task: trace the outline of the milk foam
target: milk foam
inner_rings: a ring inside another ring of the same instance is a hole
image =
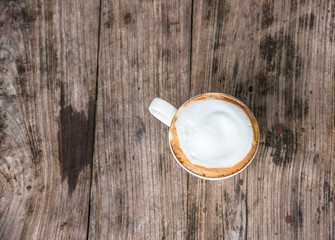
[[[178,113],[175,124],[180,145],[184,153],[192,163],[209,168],[223,168],[232,167],[243,159],[247,154],[252,146],[253,136],[253,132],[250,121],[242,109],[235,105],[225,101],[214,99],[205,99],[192,102],[181,109]]]

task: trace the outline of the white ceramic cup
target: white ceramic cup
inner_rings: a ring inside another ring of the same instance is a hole
[[[163,123],[169,127],[171,123],[177,112],[178,111],[182,110],[183,106],[194,99],[202,96],[203,95],[216,94],[223,95],[232,99],[242,105],[243,105],[243,107],[248,109],[248,110],[252,114],[249,108],[245,105],[239,100],[229,95],[221,93],[205,93],[200,95],[199,95],[192,98],[188,100],[178,109],[166,101],[160,98],[154,98],[149,107],[149,109],[150,113]],[[186,168],[183,164],[179,162],[172,148],[170,140],[169,142],[171,151],[174,157],[181,167],[191,174],[199,178],[209,180],[219,180],[228,178],[233,176],[239,173],[245,169],[251,163],[255,156],[258,149],[259,141],[259,129],[256,121],[257,129],[257,138],[258,144],[257,142],[256,150],[252,157],[246,165],[241,169],[235,173],[232,174],[227,176],[215,178],[210,178],[199,175],[198,174],[193,172]]]

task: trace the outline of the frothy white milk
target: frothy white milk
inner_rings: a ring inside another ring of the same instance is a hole
[[[235,105],[225,101],[214,99],[204,99],[191,102],[178,112],[177,119],[175,124],[180,145],[184,153],[192,163],[209,168],[221,168],[232,167],[243,159],[247,154],[252,146],[253,136],[253,132],[249,118],[242,109]]]

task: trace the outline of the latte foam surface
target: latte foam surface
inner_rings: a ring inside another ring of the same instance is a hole
[[[251,122],[243,110],[234,104],[225,101],[214,99],[204,99],[191,102],[178,112],[177,119],[175,123],[180,146],[184,153],[192,163],[198,165],[209,168],[225,168],[232,167],[241,161],[248,153],[252,146],[253,138],[253,131],[251,126]]]

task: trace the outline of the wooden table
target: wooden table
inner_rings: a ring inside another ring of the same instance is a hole
[[[284,1],[228,0],[202,1],[198,0],[168,1],[149,0],[51,1],[13,1],[1,0],[0,6],[0,239],[269,239],[335,239],[335,158],[335,1],[288,0]],[[261,131],[261,143],[256,158],[246,170],[234,177],[221,181],[208,181],[199,179],[187,173],[177,164],[169,150],[168,139],[168,128],[149,114],[147,109],[153,97],[160,97],[178,106],[191,97],[204,92],[224,92],[235,96],[245,102],[255,114]]]

